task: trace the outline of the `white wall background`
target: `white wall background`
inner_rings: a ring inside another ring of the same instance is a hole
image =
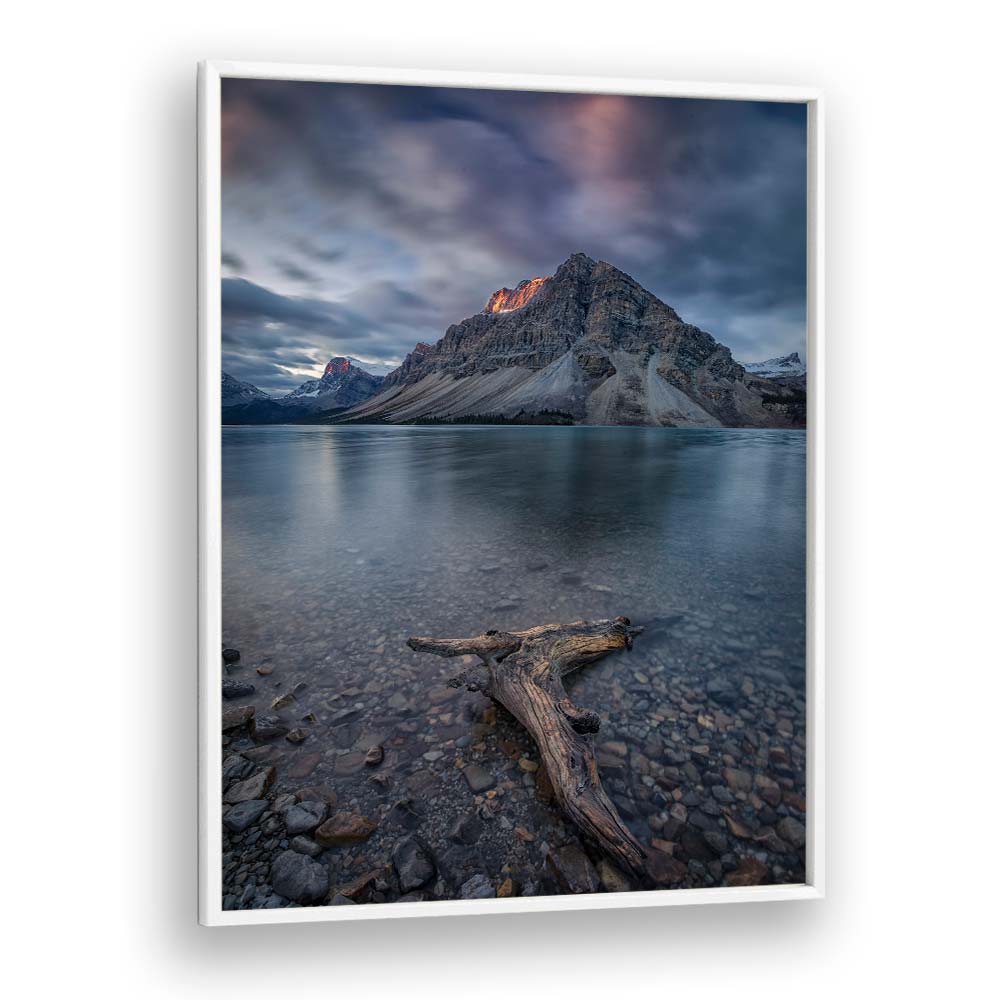
[[[995,40],[983,4],[800,2],[432,3],[231,2],[95,3],[22,4],[7,13],[3,66],[5,488],[4,797],[8,810],[0,869],[15,995],[71,994],[91,985],[107,996],[466,996],[837,996],[886,990],[981,995],[994,974],[996,868],[996,583],[997,183]],[[195,62],[204,57],[821,85],[828,95],[829,677],[829,898],[815,903],[210,930],[195,926]]]

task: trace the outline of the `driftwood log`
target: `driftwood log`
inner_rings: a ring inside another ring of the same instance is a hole
[[[409,648],[448,657],[474,654],[482,663],[462,673],[449,683],[485,693],[506,707],[533,737],[554,789],[557,801],[577,826],[626,872],[639,877],[645,870],[646,853],[622,821],[614,805],[601,786],[592,737],[599,730],[600,718],[596,712],[576,706],[567,695],[561,679],[569,672],[619,649],[631,648],[632,636],[641,631],[622,616],[613,620],[542,625],[520,632],[489,631],[467,639],[409,638]]]

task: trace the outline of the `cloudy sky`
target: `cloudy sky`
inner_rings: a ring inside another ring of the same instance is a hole
[[[227,79],[223,80],[223,369],[274,394],[291,390],[336,354],[394,367],[419,340],[434,343],[449,325],[481,310],[494,289],[537,275],[547,275],[576,250],[611,262],[733,350],[738,361],[758,360],[797,350],[805,357],[806,233],[806,113],[803,105]]]

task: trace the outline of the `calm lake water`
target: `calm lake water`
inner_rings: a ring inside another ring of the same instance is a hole
[[[627,656],[611,657],[588,668],[569,685],[578,704],[597,709],[607,719],[599,740],[623,739],[643,760],[609,783],[625,817],[643,842],[660,833],[683,792],[689,804],[712,799],[704,814],[726,835],[727,800],[710,790],[725,765],[736,763],[752,774],[770,768],[769,746],[788,746],[778,774],[788,796],[804,794],[805,551],[806,499],[805,432],[798,431],[529,427],[266,427],[223,427],[223,640],[243,650],[246,667],[267,664],[274,672],[266,678],[242,674],[259,685],[256,698],[308,684],[298,702],[318,717],[305,746],[275,750],[276,754],[322,753],[314,780],[340,781],[341,798],[371,812],[380,810],[374,791],[339,758],[379,740],[397,749],[387,764],[401,781],[429,769],[436,776],[441,812],[460,810],[469,793],[451,774],[483,697],[465,692],[450,706],[434,700],[455,664],[405,649],[409,635],[466,636],[491,628],[515,630],[546,622],[623,616],[650,627]],[[733,839],[725,866],[730,869],[753,846],[778,881],[801,877],[795,857],[758,850],[755,842]],[[775,813],[737,789],[744,822],[766,833],[788,811],[782,802]],[[720,884],[722,865],[694,853],[687,884]],[[713,677],[752,694],[714,704],[704,694]],[[657,767],[680,765],[689,764],[680,792],[659,781]],[[429,820],[422,834],[430,842],[446,839]],[[422,755],[440,749],[446,756],[428,765]],[[296,787],[279,767],[278,789]]]
[[[797,431],[526,427],[225,427],[223,433],[224,614],[227,636],[264,641],[274,654],[285,648],[323,661],[332,637],[346,630],[373,628],[399,642],[424,628],[436,633],[474,634],[486,627],[516,629],[551,620],[627,615],[638,622],[678,607],[738,624],[742,634],[754,633],[762,645],[778,645],[788,665],[802,662],[805,585],[805,434]]]

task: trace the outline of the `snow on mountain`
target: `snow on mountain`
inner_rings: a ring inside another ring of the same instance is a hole
[[[366,401],[380,388],[383,378],[356,366],[351,359],[344,357],[334,357],[327,363],[322,378],[307,380],[294,390],[276,401],[283,406],[315,411],[347,408]]]
[[[801,360],[798,352],[793,352],[788,355],[759,362],[751,362],[743,365],[747,372],[758,377],[771,379],[776,378],[802,376],[806,374],[806,366]]]

